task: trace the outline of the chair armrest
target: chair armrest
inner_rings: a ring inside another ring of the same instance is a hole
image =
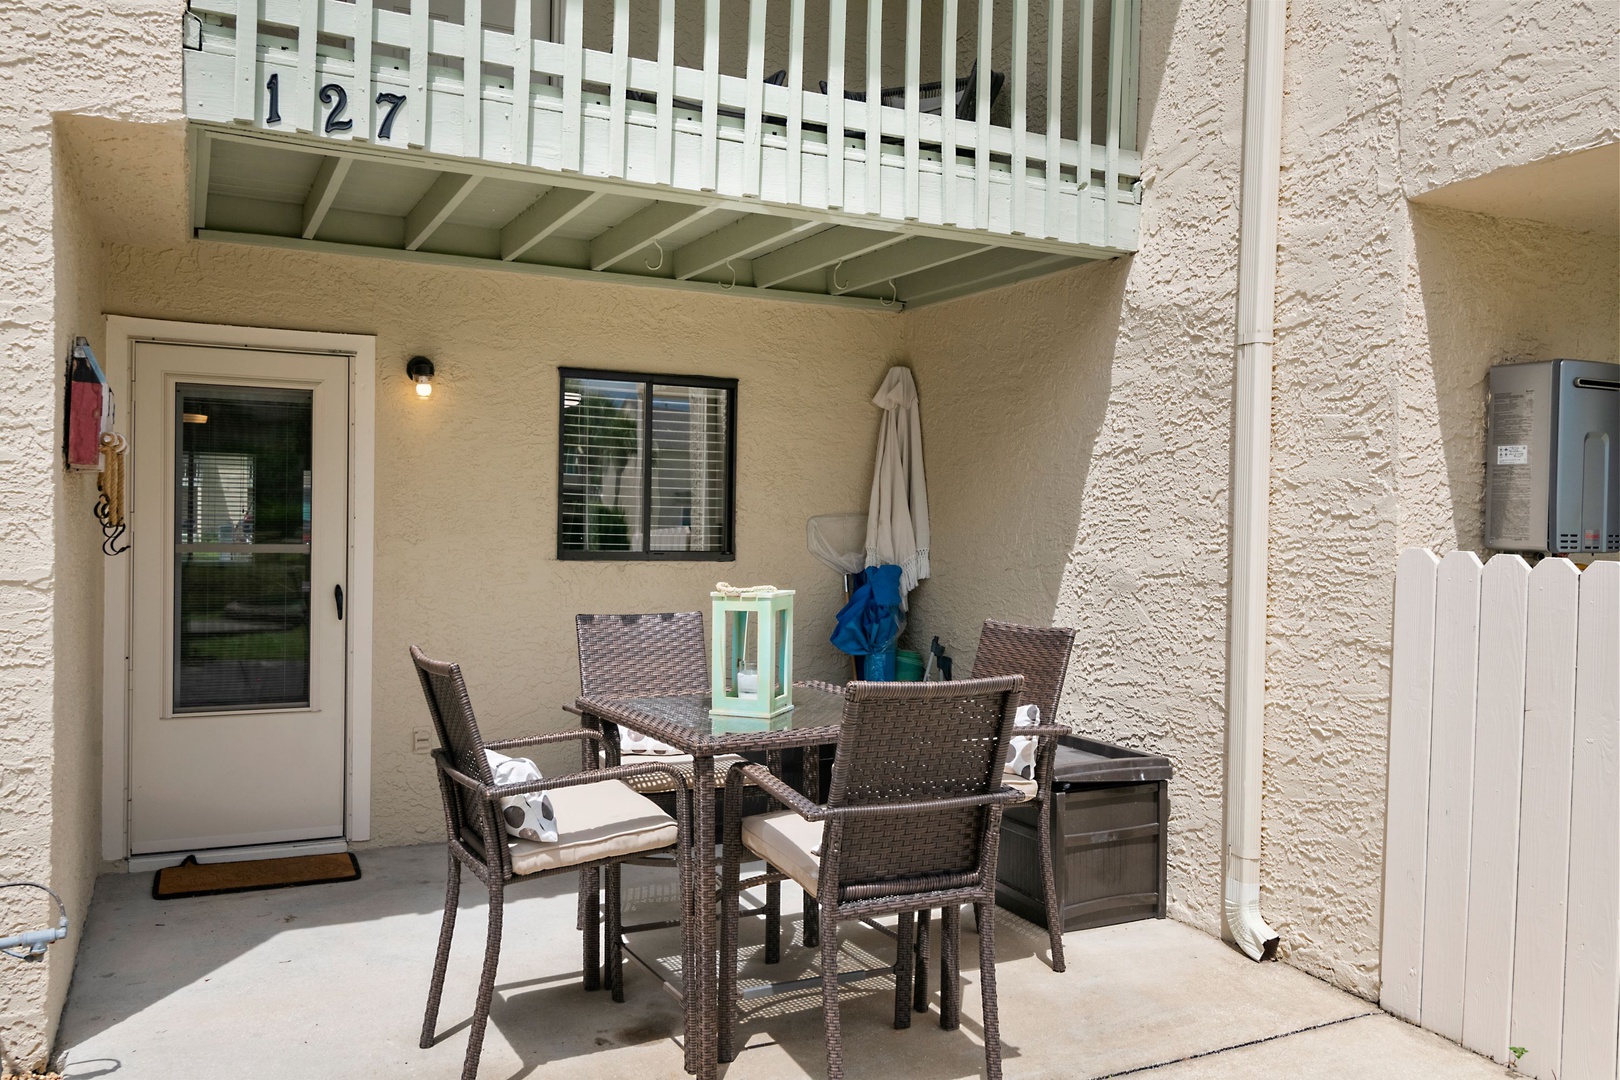
[[[1071,733],[1069,728],[1059,725],[1038,725],[1040,726],[1016,727],[1011,734],[1017,736],[1034,737],[1043,739],[1059,737]]]
[[[584,729],[573,729],[546,734],[485,743],[486,749],[501,750],[525,746],[547,744],[575,740],[591,740],[600,742],[603,737],[601,732]]]
[[[737,763],[729,769],[727,779],[728,792],[734,781],[740,785],[744,778],[808,821],[932,812],[978,806],[1003,805],[1021,801],[1023,794],[1005,785],[985,795],[963,796],[906,803],[894,803],[833,807],[814,803],[773,774],[763,764]]]
[[[780,803],[810,820],[821,820],[822,813],[826,808],[812,801],[770,771],[767,765],[745,762],[734,763],[727,773],[727,788],[735,781],[739,788],[745,782],[752,784],[770,795]]]
[[[586,715],[584,711],[572,704],[566,704],[561,707],[564,712],[577,716],[583,717]]]

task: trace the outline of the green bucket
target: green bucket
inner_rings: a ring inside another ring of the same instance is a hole
[[[896,668],[895,677],[896,681],[921,681],[924,673],[924,662],[921,654],[913,651],[898,650],[896,654]]]

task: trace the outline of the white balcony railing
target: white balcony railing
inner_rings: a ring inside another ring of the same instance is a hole
[[[186,60],[186,108],[191,119],[684,189],[781,206],[800,206],[1082,246],[1101,254],[1134,249],[1136,232],[1136,0],[890,0],[855,9],[865,25],[852,25],[847,0],[815,5],[820,25],[808,25],[806,0],[748,0],[746,19],[723,19],[720,0],[611,1],[559,0],[554,32],[546,1],[412,0],[400,11],[366,0],[192,0],[191,11],[205,23]],[[699,67],[677,63],[677,46],[701,42]]]

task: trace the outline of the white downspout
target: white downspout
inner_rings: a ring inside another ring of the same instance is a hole
[[[1232,480],[1231,586],[1225,817],[1226,856],[1223,912],[1226,934],[1251,960],[1273,959],[1280,939],[1261,916],[1259,872],[1265,682],[1272,367],[1283,64],[1286,0],[1249,0],[1248,12],[1236,323],[1234,462]]]

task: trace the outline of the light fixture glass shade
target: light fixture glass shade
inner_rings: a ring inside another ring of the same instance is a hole
[[[427,376],[418,376],[415,388],[418,396],[423,398],[430,397],[432,393],[432,385]]]

